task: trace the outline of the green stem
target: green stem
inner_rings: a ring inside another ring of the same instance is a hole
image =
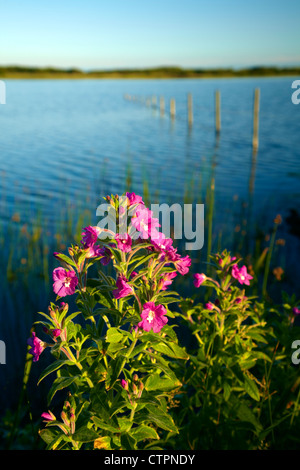
[[[120,374],[123,370],[127,361],[128,356],[129,357],[133,350],[137,342],[138,338],[136,337],[132,342],[129,349],[128,349],[127,353],[122,362],[117,372],[116,377],[113,383],[110,387],[110,390],[118,378]]]
[[[297,410],[300,397],[300,386],[299,389],[297,396],[296,402],[295,402],[293,411],[290,423],[291,427],[292,426],[296,411]]]
[[[270,267],[270,265],[273,249],[275,241],[276,234],[277,230],[277,224],[275,224],[273,230],[271,239],[269,249],[267,256],[264,274],[262,289],[262,294],[265,298],[267,291],[267,284]]]
[[[82,365],[78,362],[68,346],[64,346],[66,347],[62,347],[61,349],[68,358],[70,360],[77,366],[80,371],[83,369]]]
[[[271,404],[271,398],[270,396],[268,383],[267,381],[266,385],[268,388],[268,405],[269,413],[270,423],[272,427],[273,425],[272,413]],[[272,440],[274,444],[274,432],[273,427],[271,431],[272,435]],[[267,377],[267,374],[266,361],[264,361],[265,369],[265,373]]]

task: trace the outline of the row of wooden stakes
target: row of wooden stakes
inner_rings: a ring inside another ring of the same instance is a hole
[[[260,92],[260,88],[255,88],[254,93],[253,116],[253,130],[252,143],[253,149],[257,149],[259,141],[259,112]],[[215,130],[218,135],[221,131],[221,94],[219,90],[215,90]],[[160,109],[160,114],[164,115],[166,111],[165,106],[165,100],[163,96],[160,97],[158,107],[156,95],[151,98],[147,98],[145,102],[147,106]],[[193,115],[193,98],[191,93],[188,93],[187,98],[187,116],[188,124],[191,128],[194,120]],[[169,105],[169,114],[171,119],[175,119],[176,115],[176,106],[175,99],[171,97]],[[140,100],[136,96],[132,96],[126,93],[124,96],[125,99],[135,101]]]

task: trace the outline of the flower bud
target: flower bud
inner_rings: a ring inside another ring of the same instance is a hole
[[[141,396],[141,392],[143,391],[144,387],[144,385],[142,381],[141,382],[140,380],[139,385],[138,387],[140,392],[139,396]]]
[[[205,304],[205,308],[209,310],[213,310],[214,306],[211,302],[209,302]]]
[[[123,389],[127,391],[128,389],[128,382],[124,379],[121,380],[121,385],[123,388]]]
[[[59,337],[60,336],[62,331],[59,329],[55,329],[51,331],[52,336],[55,338]]]
[[[56,420],[56,418],[54,414],[49,410],[47,411],[49,412],[46,412],[42,413],[41,417],[44,418],[45,421],[52,421]]]
[[[67,414],[63,411],[62,410],[60,417],[61,415],[61,418],[63,421],[65,425],[69,427],[70,423],[69,418],[68,420]]]
[[[72,411],[74,409],[72,409],[70,415],[70,426],[71,434],[74,434],[75,432],[75,415]]]
[[[70,256],[73,256],[74,255],[74,251],[72,247],[69,247],[68,250]]]

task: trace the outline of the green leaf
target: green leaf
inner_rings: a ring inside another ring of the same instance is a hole
[[[258,332],[254,330],[250,330],[248,331],[247,332],[248,337],[249,336],[256,341],[259,342],[267,344],[268,342],[264,336]]]
[[[115,306],[111,297],[110,296],[109,292],[104,292],[106,293],[100,292],[99,289],[95,295],[95,298],[99,304],[101,304],[109,308],[115,308]]]
[[[61,261],[66,263],[70,266],[77,268],[76,264],[71,258],[64,254],[60,253],[57,253],[55,257]],[[83,255],[86,256],[86,254]]]
[[[130,434],[126,433],[121,435],[121,449],[124,450],[132,450],[136,449],[136,441]]]
[[[241,403],[238,408],[237,413],[238,418],[242,421],[251,423],[254,427],[257,433],[261,432],[263,428],[261,424],[256,417],[253,412],[245,403]]]
[[[51,317],[43,312],[38,312],[39,314],[43,316],[49,320],[52,325],[53,323],[53,321]]]
[[[61,436],[61,435],[58,430],[53,430],[46,428],[41,430],[40,429],[39,434],[40,436],[47,445],[48,443],[48,445],[55,441],[57,438]]]
[[[265,353],[261,351],[259,351],[253,350],[253,353],[256,359],[261,359],[266,360],[266,361],[271,363],[272,361],[272,359]]]
[[[176,343],[174,342],[170,342],[169,344],[172,349],[174,352],[174,357],[178,359],[182,359],[187,360],[189,359],[189,356],[185,350]]]
[[[65,316],[64,325],[65,326],[67,325],[67,323],[80,314],[82,313],[79,311],[77,312],[75,312],[71,314],[66,317]]]
[[[159,439],[159,437],[157,433],[154,428],[142,424],[130,432],[133,437],[134,437],[137,442],[139,442],[145,439]]]
[[[169,378],[175,382],[176,380],[177,382],[177,378],[174,372],[169,368],[168,363],[163,357],[160,357],[151,353],[147,352],[149,351],[144,351],[151,357],[156,359],[156,368],[158,371],[160,370],[164,372]],[[153,368],[153,364],[149,367]]]
[[[278,420],[269,427],[267,429],[263,430],[262,431],[259,435],[259,439],[262,440],[264,440],[270,432],[282,422],[286,419],[291,417],[293,415],[293,411],[282,418]]]
[[[160,377],[160,375],[156,374],[152,375],[150,375],[146,381],[145,385],[145,389],[148,391],[152,391],[154,390],[161,391],[173,389],[182,385],[178,380],[176,381],[173,380],[168,377]]]
[[[96,440],[99,436],[97,432],[92,429],[88,429],[86,426],[82,426],[73,434],[72,438],[74,441],[85,442],[90,442]]]
[[[223,392],[224,400],[227,401],[228,401],[231,393],[231,388],[229,384],[227,383],[229,382],[224,382],[223,387]]]
[[[255,382],[252,380],[246,375],[244,375],[244,386],[246,391],[250,397],[257,401],[260,401],[260,394],[257,386]]]
[[[160,408],[150,405],[148,405],[148,409],[147,420],[155,424],[159,427],[167,431],[178,433],[178,430],[171,416],[166,413],[163,412]]]
[[[147,256],[142,256],[140,261],[139,261],[132,267],[131,268],[128,273],[128,278],[129,278],[132,272],[135,271],[136,271],[137,267],[144,263],[146,263],[149,259],[154,257],[155,255],[156,257],[156,253],[152,253]]]
[[[159,300],[159,303],[165,305],[169,305],[167,304],[179,302],[180,300],[179,298],[168,296],[170,297],[164,297]]]
[[[130,359],[134,357],[142,352],[147,348],[147,344],[143,343],[140,344],[134,348],[130,355],[127,357]]]
[[[48,395],[48,402],[49,404],[52,400],[56,392],[65,388],[69,386],[80,377],[76,376],[72,376],[74,377],[58,377],[53,383]]]
[[[128,432],[131,428],[133,423],[132,422],[129,418],[123,417],[117,417],[118,422],[119,426],[119,432]]]
[[[100,437],[95,440],[94,443],[94,449],[98,449],[111,450],[111,438],[108,436],[103,436],[105,437]]]
[[[161,342],[157,343],[154,343],[151,345],[153,349],[166,355],[173,358],[180,359],[188,359],[189,357],[184,349],[179,346],[174,342],[168,342],[168,344]]]
[[[48,375],[53,372],[57,370],[64,365],[74,365],[74,363],[72,361],[68,360],[58,360],[48,366],[42,373],[39,378],[37,385]]]
[[[122,341],[125,339],[124,336],[117,328],[113,327],[108,329],[106,337],[106,341],[110,343],[117,343]]]
[[[120,350],[124,349],[124,351],[128,349],[125,347],[124,347],[123,343],[110,343],[106,351],[106,354],[113,358],[115,358],[117,354]]]
[[[170,357],[174,357],[174,353],[173,353],[172,349],[169,348],[169,346],[162,342],[154,342],[156,343],[152,343],[151,347],[156,351],[164,354]]]

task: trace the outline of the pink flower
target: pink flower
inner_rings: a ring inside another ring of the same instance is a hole
[[[127,280],[123,275],[119,276],[116,282],[116,285],[117,289],[113,290],[113,296],[117,299],[119,299],[127,296],[133,293],[133,289],[127,282]]]
[[[37,362],[38,361],[41,354],[45,348],[45,343],[42,341],[37,337],[35,332],[32,332],[32,336],[27,340],[27,344],[32,347],[29,349],[29,353],[33,355],[33,362]]]
[[[136,204],[140,204],[144,205],[144,203],[141,196],[137,195],[133,192],[132,193],[128,192],[126,192],[126,195],[128,199],[129,205],[130,206]]]
[[[162,259],[165,261],[169,261],[174,263],[179,260],[180,260],[181,256],[177,253],[177,248],[174,248],[172,245],[168,250],[164,251],[163,254]]]
[[[209,302],[205,304],[205,308],[209,310],[213,310],[214,306],[211,302]]]
[[[116,234],[115,238],[117,242],[117,247],[123,252],[131,252],[132,240],[128,233],[125,234],[121,234],[123,235]]]
[[[179,260],[175,261],[175,265],[178,272],[182,275],[184,275],[188,273],[189,272],[189,268],[191,264],[191,259],[188,255],[184,257],[180,257]]]
[[[42,417],[47,421],[52,421],[56,420],[56,418],[54,414],[50,411],[42,413],[41,417]]]
[[[138,327],[143,329],[143,330],[148,332],[152,329],[154,333],[158,333],[168,321],[168,317],[164,316],[167,312],[166,313],[166,308],[162,305],[155,306],[155,303],[150,301],[143,305],[143,309],[141,315],[142,321],[138,323]]]
[[[74,271],[66,271],[64,268],[60,267],[53,270],[53,289],[55,293],[61,297],[74,294],[76,287],[78,283],[78,279]]]
[[[56,338],[60,336],[62,332],[60,329],[55,329],[51,330],[51,333],[54,338]]]
[[[299,315],[300,313],[300,308],[294,307],[292,310],[294,315]]]
[[[131,222],[132,226],[136,228],[136,230],[140,232],[141,238],[146,239],[150,236],[156,232],[156,227],[160,227],[160,225],[157,218],[152,218],[153,212],[146,208],[138,208],[138,209],[132,217]]]
[[[243,284],[250,285],[250,280],[254,278],[253,277],[247,273],[247,269],[245,265],[240,268],[239,269],[236,263],[232,268],[232,276],[236,279],[237,279],[240,284]]]
[[[89,246],[86,248],[87,254],[87,258],[90,258],[99,257],[103,255],[103,248],[102,248],[98,245],[94,244],[94,245]]]
[[[194,280],[193,282],[195,287],[200,287],[200,286],[206,279],[206,275],[204,274],[195,273],[194,275],[193,273]]]
[[[121,380],[121,385],[123,389],[128,390],[128,382],[124,379]]]
[[[166,238],[166,235],[165,237],[164,233],[156,231],[151,237],[151,241],[155,249],[160,252],[162,251],[163,252],[168,251],[171,247],[173,243],[173,240],[170,238]]]
[[[90,247],[94,245],[98,238],[98,236],[101,232],[101,228],[97,226],[89,226],[85,228],[84,227],[84,232],[82,232],[82,238],[81,242],[84,246],[86,248]]]
[[[109,263],[112,257],[111,251],[106,247],[99,247],[99,248],[97,251],[97,256],[102,256],[101,260],[100,258],[100,263],[105,266],[106,265]]]
[[[168,286],[172,284],[172,279],[176,277],[178,273],[174,272],[170,272],[162,275],[159,284],[159,289],[162,290],[166,290]]]

